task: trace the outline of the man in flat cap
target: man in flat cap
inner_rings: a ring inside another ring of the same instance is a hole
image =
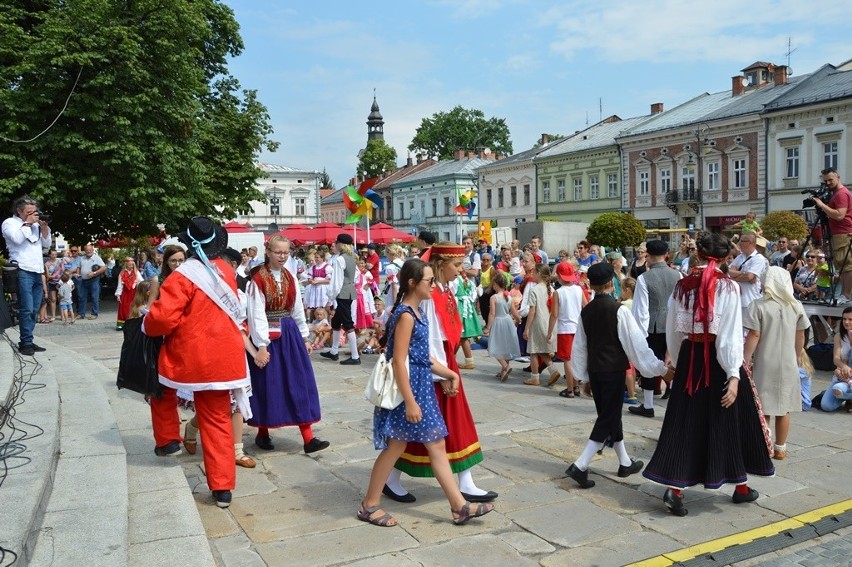
[[[668,251],[668,245],[663,240],[651,240],[647,245],[646,271],[637,279],[632,312],[639,326],[646,335],[648,345],[660,361],[665,360],[666,350],[666,324],[668,300],[682,275],[679,271],[668,267],[665,258]],[[661,389],[660,376],[645,376],[640,374],[640,385],[643,392],[643,401],[641,405],[627,408],[632,414],[654,418],[653,400],[654,392]],[[665,396],[669,395],[668,387]]]

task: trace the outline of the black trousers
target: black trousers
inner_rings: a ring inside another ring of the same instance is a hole
[[[332,330],[337,330],[342,329],[347,332],[354,330],[354,323],[352,319],[352,299],[344,299],[336,298],[337,305],[331,323]]]
[[[666,337],[666,333],[650,333],[647,338],[647,343],[658,359],[664,362],[667,349]],[[645,377],[640,374],[640,387],[644,390],[655,390],[657,387],[658,377]]]
[[[593,441],[602,443],[609,439],[614,443],[623,440],[622,414],[623,396],[625,389],[625,370],[610,372],[589,373],[593,398],[598,415],[589,438]]]

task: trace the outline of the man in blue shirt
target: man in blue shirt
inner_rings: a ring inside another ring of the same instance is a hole
[[[11,262],[17,262],[18,292],[20,327],[20,336],[19,351],[22,355],[31,356],[36,352],[42,352],[46,349],[33,343],[33,333],[35,326],[36,314],[41,304],[45,292],[46,282],[43,277],[44,271],[42,248],[49,248],[51,244],[51,231],[46,221],[41,218],[37,202],[26,195],[17,199],[14,204],[14,215],[2,222],[2,233],[7,245]]]

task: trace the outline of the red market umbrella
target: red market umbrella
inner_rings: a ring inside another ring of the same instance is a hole
[[[379,223],[370,226],[370,240],[375,243],[380,244],[388,244],[392,242],[412,242],[415,240],[415,236],[398,230],[391,226],[385,223]]]
[[[309,226],[302,224],[292,224],[277,233],[280,234],[292,242],[296,246],[301,246],[312,243],[311,230],[312,230]]]
[[[309,240],[315,244],[321,244],[332,245],[336,240],[338,235],[344,232],[351,232],[349,230],[331,222],[323,222],[308,231]]]
[[[226,223],[222,227],[229,233],[247,233],[252,231],[249,227],[245,225],[235,221],[230,222]]]

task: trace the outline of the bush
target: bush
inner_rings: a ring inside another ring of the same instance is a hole
[[[808,233],[808,226],[805,220],[799,215],[791,211],[783,210],[785,211],[774,211],[767,214],[760,222],[764,237],[772,241],[776,240],[781,237],[800,240],[804,239]]]
[[[640,221],[630,214],[619,212],[602,213],[590,224],[586,238],[589,242],[611,248],[622,248],[630,246],[635,246],[644,241],[646,237],[646,230]]]

